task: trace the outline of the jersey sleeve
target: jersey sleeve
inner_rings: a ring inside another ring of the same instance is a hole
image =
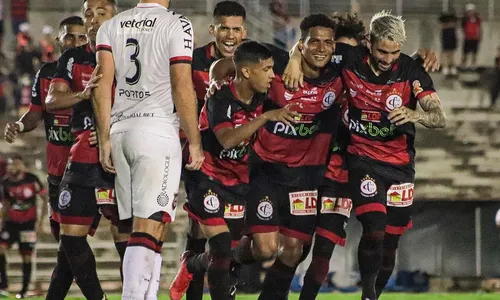
[[[185,63],[192,64],[193,48],[194,44],[193,41],[193,37],[194,33],[193,28],[191,21],[187,18],[183,16],[179,15],[178,19],[170,23],[169,26],[167,42],[168,52],[170,64],[171,65],[179,63]]]
[[[100,50],[112,52],[111,40],[110,33],[110,24],[111,20],[108,20],[100,27],[97,34],[96,43],[96,51],[102,51]]]
[[[32,94],[31,101],[29,109],[31,111],[42,111],[42,103],[40,85],[40,76],[43,65],[42,68],[36,73],[33,84],[32,89]]]
[[[428,73],[424,69],[422,66],[416,66],[417,71],[414,77],[411,81],[413,94],[419,100],[426,96],[436,92],[433,83],[432,79]]]
[[[71,87],[71,85],[73,77],[73,70],[74,60],[73,53],[72,49],[65,51],[61,57],[59,59],[57,63],[57,69],[51,83],[63,82],[67,84]]]
[[[214,133],[219,130],[223,128],[233,127],[232,120],[232,115],[231,104],[230,100],[224,97],[216,97],[217,94],[208,99],[207,106],[206,105],[208,119],[210,128]]]

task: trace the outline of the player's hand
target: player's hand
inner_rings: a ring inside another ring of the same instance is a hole
[[[293,122],[294,123],[300,120],[300,114],[293,110],[291,109],[296,105],[288,105],[283,108],[272,110],[267,112],[263,114],[266,119],[266,120],[270,121],[281,122],[291,127]]]
[[[106,141],[102,141],[99,145],[99,157],[101,165],[106,172],[114,174],[116,173],[116,171],[113,165],[111,155],[111,143],[109,139]]]
[[[420,113],[414,110],[410,109],[406,107],[399,107],[390,112],[388,116],[388,120],[392,123],[394,124],[394,123],[398,126],[405,124],[409,122],[414,123],[418,122],[420,119]]]
[[[92,92],[93,89],[98,87],[98,82],[102,76],[102,74],[98,75],[97,74],[98,71],[100,67],[101,66],[97,65],[92,74],[83,91],[79,95],[82,99],[87,100],[91,98]]]
[[[424,64],[423,65],[424,69],[428,72],[434,72],[440,69],[440,62],[437,53],[431,49],[424,49],[422,48],[417,51],[418,56],[424,60]]]
[[[207,99],[214,95],[216,91],[221,89],[224,85],[228,85],[229,83],[228,81],[224,80],[213,80],[209,83],[209,87],[207,90],[204,100],[207,101]]]
[[[97,132],[94,126],[93,126],[89,129],[91,130],[89,138],[89,143],[91,147],[98,147],[98,143]]]
[[[14,123],[7,123],[5,127],[4,134],[4,139],[9,143],[13,143],[16,139],[18,135],[18,133],[20,129],[18,124]]]
[[[303,88],[304,76],[301,67],[301,60],[295,57],[291,57],[287,66],[283,74],[282,79],[285,87],[291,91],[297,91],[299,87]]]
[[[193,144],[189,144],[190,161],[191,162],[184,167],[189,170],[199,170],[201,167],[204,160],[205,159],[203,150],[201,146],[202,145],[196,146],[191,145]]]

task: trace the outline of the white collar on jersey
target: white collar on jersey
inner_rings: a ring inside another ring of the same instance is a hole
[[[139,8],[144,8],[159,7],[163,7],[163,6],[157,3],[138,3],[136,7]]]

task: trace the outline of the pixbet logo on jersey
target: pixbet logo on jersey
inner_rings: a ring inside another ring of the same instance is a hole
[[[362,135],[376,137],[386,137],[394,135],[395,128],[397,128],[395,124],[390,124],[389,127],[377,126],[372,121],[367,123],[363,123],[359,121],[351,119],[349,123],[349,130],[357,133]]]

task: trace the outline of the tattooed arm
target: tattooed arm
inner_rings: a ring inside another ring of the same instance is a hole
[[[441,103],[437,94],[434,92],[430,94],[423,97],[419,100],[419,103],[423,111],[424,112],[419,112],[411,109],[407,107],[400,107],[395,109],[388,115],[388,119],[393,123],[399,126],[409,122],[415,123],[419,123],[428,128],[444,128],[446,123],[446,118],[445,113],[441,105]]]
[[[424,112],[417,112],[420,116],[418,122],[424,126],[428,128],[444,128],[446,124],[446,116],[437,93],[432,93],[426,96],[425,96],[419,100],[420,107],[422,108]]]

